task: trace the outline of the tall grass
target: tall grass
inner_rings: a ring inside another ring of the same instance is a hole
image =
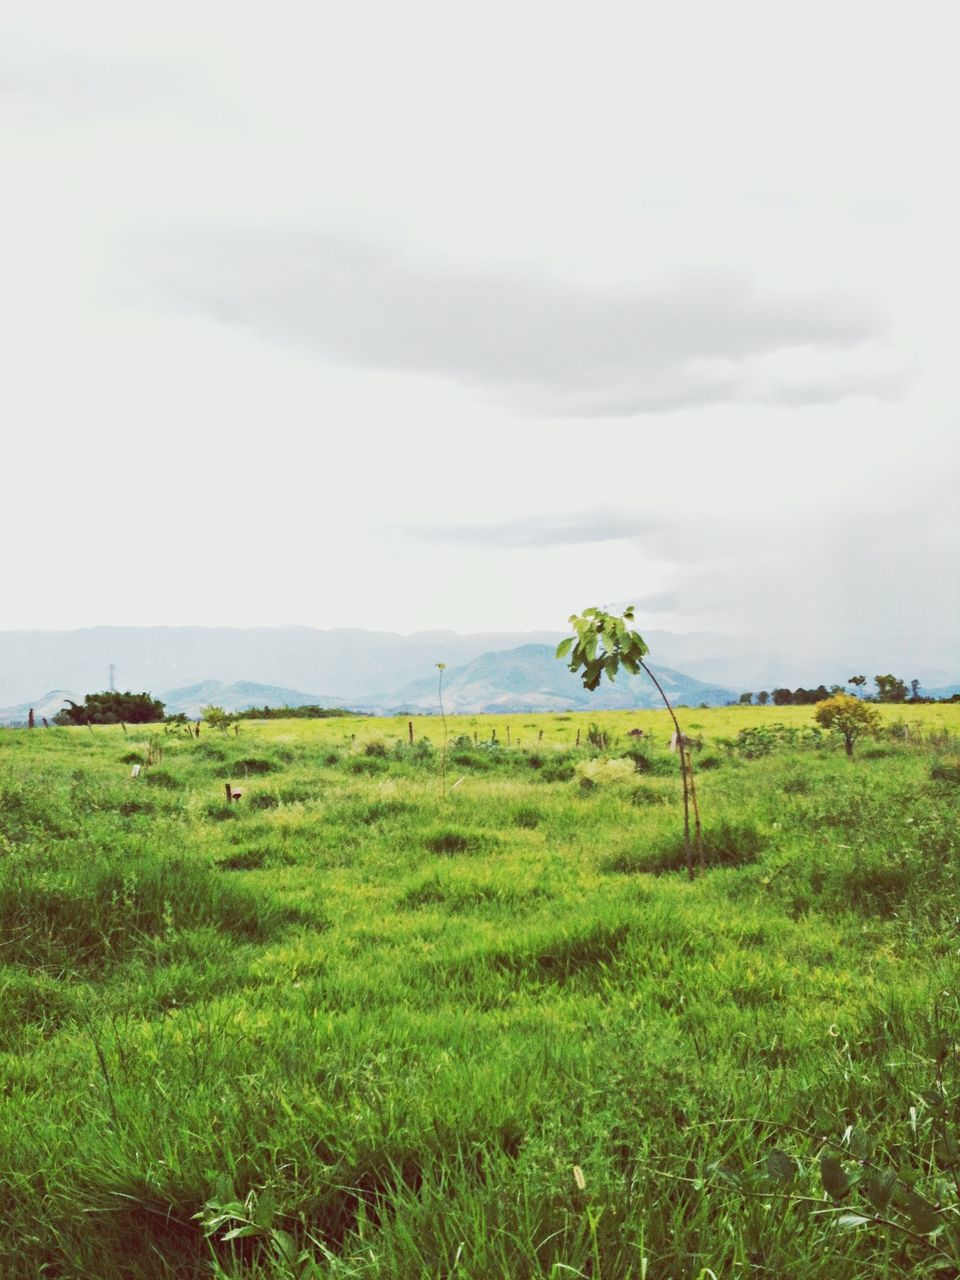
[[[244,722],[239,738],[166,738],[162,760],[132,779],[126,754],[147,746],[110,729],[0,733],[0,1273],[5,1277],[260,1277],[691,1277],[750,1274],[848,1278],[949,1273],[960,1264],[956,1214],[956,998],[960,787],[957,708],[925,708],[919,733],[889,735],[851,763],[833,741],[773,732],[769,751],[740,729],[809,722],[809,708],[693,712],[711,768],[699,771],[710,872],[688,885],[676,826],[680,797],[659,712],[603,716],[606,754],[588,745],[581,717],[523,717],[491,744],[491,723],[450,718],[446,793],[440,790],[437,724],[420,720],[412,748],[403,721]],[[905,1179],[884,1216],[870,1208],[855,1180],[842,1204],[823,1185],[825,1150],[852,1176],[898,1168]],[[915,1229],[909,1194],[941,1204],[934,1232]],[[223,802],[224,777],[244,791],[238,804]],[[609,756],[634,768],[577,767]]]

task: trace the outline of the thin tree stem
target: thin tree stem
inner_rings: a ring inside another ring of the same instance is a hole
[[[691,794],[694,808],[696,841],[701,871],[705,869],[705,862],[699,810],[693,779],[692,764],[689,760],[684,745],[683,734],[674,711],[661,684],[648,666],[642,660],[638,663],[654,684],[658,691],[667,709],[675,728],[680,759],[684,793],[684,832],[686,865],[689,879],[694,879],[693,858],[689,828],[689,809]]]

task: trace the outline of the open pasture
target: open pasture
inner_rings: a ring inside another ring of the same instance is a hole
[[[109,727],[0,732],[0,1275],[101,1280],[492,1277],[619,1278],[944,1276],[960,1274],[960,991],[960,706],[884,707],[884,736],[859,743],[852,762],[830,735],[813,731],[812,707],[684,710],[681,724],[700,744],[694,756],[710,869],[692,884],[684,878],[680,782],[665,712],[417,718],[410,743],[407,718],[242,722],[238,733]]]

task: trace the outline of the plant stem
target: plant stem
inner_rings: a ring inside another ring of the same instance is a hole
[[[443,704],[442,695],[442,685],[444,668],[444,664],[438,664],[439,671],[438,694],[438,698],[443,727],[443,744],[441,756],[441,781],[442,791],[445,795],[445,769],[447,745],[447,726]]]
[[[683,740],[683,734],[674,711],[660,683],[649,667],[642,660],[638,663],[655,685],[670,715],[676,731],[684,793],[684,834],[686,863],[689,880],[694,878],[693,859],[689,828],[689,808],[691,791],[695,816],[695,833],[700,869],[705,870],[705,860],[698,802],[693,782],[692,763],[687,754]]]

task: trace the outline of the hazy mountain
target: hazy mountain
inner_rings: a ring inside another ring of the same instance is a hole
[[[109,687],[109,664],[116,664],[115,687],[125,690],[158,692],[192,685],[211,672],[221,682],[249,681],[294,689],[324,689],[330,696],[350,700],[374,698],[428,673],[439,660],[458,666],[488,651],[512,648],[527,642],[557,642],[558,632],[461,634],[445,631],[423,632],[406,635],[350,629],[322,630],[293,626],[272,628],[132,627],[101,627],[72,631],[0,631],[0,704],[18,704],[36,696],[39,689],[72,688],[92,693]]]
[[[0,726],[16,726],[28,724],[29,711],[33,709],[36,723],[40,724],[43,718],[52,721],[53,717],[65,706],[68,700],[82,703],[83,697],[66,690],[53,690],[33,700],[16,705],[0,708]]]
[[[241,681],[229,685],[217,680],[207,680],[187,687],[171,690],[160,695],[168,714],[183,713],[192,718],[197,718],[205,706],[218,706],[227,711],[240,711],[255,707],[296,707],[310,704],[328,707],[343,707],[342,700],[326,695],[312,694],[287,688]]]
[[[505,652],[487,653],[457,669],[444,671],[443,698],[445,711],[463,713],[543,711],[574,709],[613,710],[663,706],[658,693],[646,675],[632,676],[622,671],[614,683],[605,680],[595,692],[585,691],[579,678],[555,658],[553,645],[528,644]],[[654,671],[673,703],[722,705],[736,696],[730,689],[709,685],[658,665]],[[413,682],[396,697],[390,709],[437,713],[438,709],[438,677]]]
[[[486,655],[510,651],[533,644],[555,646],[563,632],[457,634],[445,630],[406,635],[350,629],[323,630],[292,626],[272,628],[102,627],[73,631],[0,631],[0,704],[9,704],[0,721],[25,718],[26,709],[43,701],[37,690],[80,690],[74,699],[109,686],[109,664],[116,664],[115,687],[162,696],[165,689],[178,694],[212,672],[216,684],[231,688],[239,681],[281,690],[280,699],[362,707],[392,705],[418,681],[430,682],[437,662],[446,662],[449,674]],[[922,651],[906,637],[879,636],[872,654],[838,644],[832,654],[823,646],[794,645],[792,650],[767,648],[734,636],[708,632],[679,634],[648,629],[641,624],[654,664],[724,692],[843,683],[853,673],[893,672],[906,681],[918,677],[925,691],[952,686],[960,679],[960,644],[955,637],[925,639]],[[253,704],[272,700],[250,691]],[[499,692],[519,697],[523,690],[504,688]],[[561,688],[551,694],[569,702]],[[712,701],[691,693],[689,701]],[[324,690],[322,695],[299,693],[303,690]],[[198,694],[207,703],[218,698]],[[9,714],[24,707],[23,716]]]

